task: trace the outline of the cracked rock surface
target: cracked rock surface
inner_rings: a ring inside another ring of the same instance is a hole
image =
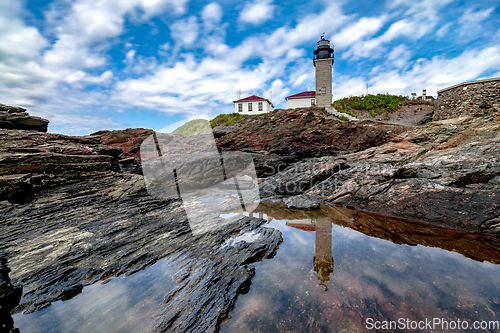
[[[401,135],[393,141],[355,153],[329,157],[307,159],[290,166],[283,173],[270,177],[261,184],[261,196],[268,197],[283,194],[282,188],[300,189],[293,193],[295,197],[285,199],[288,201],[313,200],[341,205],[384,215],[407,219],[469,232],[500,236],[500,148],[499,121],[460,118],[427,124]],[[327,177],[315,178],[316,174],[325,169],[325,165],[336,166],[328,169]],[[455,128],[455,134],[449,134],[446,138],[440,137],[437,133],[445,133],[451,125]],[[461,135],[460,144],[457,143],[457,133]],[[481,132],[486,128],[488,133]]]

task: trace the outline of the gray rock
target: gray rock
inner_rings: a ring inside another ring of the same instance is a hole
[[[0,128],[11,129],[34,130],[41,132],[46,132],[49,121],[45,119],[39,117],[31,116],[27,113],[25,109],[17,107],[7,106],[0,103]]]
[[[319,201],[316,200],[306,195],[298,195],[293,197],[285,198],[283,199],[285,203],[289,209],[293,209],[312,210],[319,209],[320,205]]]
[[[500,236],[500,229],[496,220],[500,215],[500,186],[496,180],[500,172],[500,139],[490,139],[480,142],[472,142],[459,148],[428,151],[417,145],[408,142],[390,143],[361,152],[332,158],[331,163],[345,165],[326,178],[307,189],[296,191],[303,194],[291,198],[288,207],[299,206],[304,197],[355,208],[380,214],[422,222],[469,232]],[[310,159],[293,165],[282,173],[270,178],[261,184],[261,194],[269,197],[281,193],[279,186],[283,184],[300,183],[316,172],[303,173],[291,171],[305,164],[317,172],[322,164],[319,159]],[[295,200],[300,204],[294,205]]]
[[[9,275],[10,270],[7,265],[7,259],[3,258],[0,258],[0,331],[8,333],[19,333],[18,329],[14,328],[14,324],[13,320],[11,316],[11,310],[15,308],[19,303],[22,293],[22,287],[12,285],[10,280]]]

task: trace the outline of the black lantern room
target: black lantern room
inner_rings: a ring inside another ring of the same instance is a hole
[[[330,41],[325,39],[324,34],[320,37],[322,38],[317,43],[317,48],[313,51],[314,55],[314,60],[326,59],[330,58],[334,58],[334,50],[330,45]]]

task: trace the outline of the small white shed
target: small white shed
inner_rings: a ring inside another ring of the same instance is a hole
[[[233,101],[234,105],[234,113],[253,114],[258,114],[265,113],[269,112],[273,110],[274,106],[271,101],[271,91],[269,91],[269,100],[256,95],[254,95],[241,99],[240,98],[239,91],[238,93],[236,101]]]
[[[311,91],[309,90],[300,93],[285,97],[287,104],[287,108],[289,109],[293,109],[303,107],[308,107],[315,106],[316,104],[316,95],[315,91]]]

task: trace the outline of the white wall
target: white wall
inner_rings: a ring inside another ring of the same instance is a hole
[[[243,110],[242,114],[248,114],[252,115],[253,114],[257,114],[266,113],[272,111],[272,106],[266,101],[260,101],[261,102],[263,103],[263,111],[258,111],[258,105],[259,101],[246,101],[242,101],[244,102],[240,102],[234,103],[234,111],[235,113],[239,113],[238,108],[238,104],[243,104]],[[248,112],[248,105],[252,103],[252,112]]]
[[[311,105],[311,100],[316,98],[306,97],[304,98],[291,98],[287,99],[287,108],[292,108],[292,109],[296,108],[305,107],[310,107],[314,105]]]

